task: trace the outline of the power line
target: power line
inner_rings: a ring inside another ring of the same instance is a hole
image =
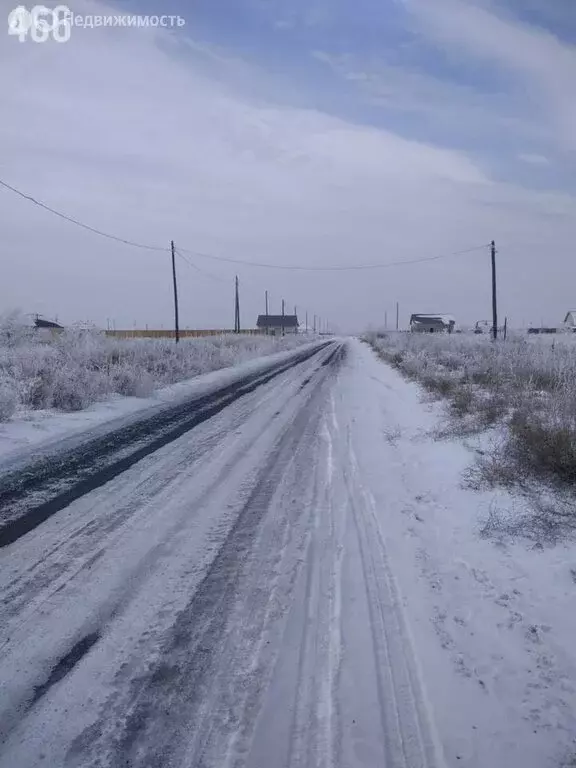
[[[106,238],[131,246],[143,249],[155,251],[168,251],[169,249],[161,247],[143,244],[116,236],[90,226],[49,206],[33,197],[24,193],[8,184],[0,179],[0,185],[24,199],[77,226]]]
[[[224,283],[229,284],[230,280],[226,278],[222,278],[204,270],[199,267],[192,261],[183,254],[180,249],[176,248],[176,254],[186,263],[192,268],[204,276],[209,278],[215,281]]]
[[[398,266],[405,266],[434,261],[455,256],[463,255],[488,248],[492,245],[488,243],[470,248],[440,255],[409,260],[373,264],[312,266],[304,265],[286,265],[237,259],[192,250],[179,247],[179,254],[182,258],[184,253],[216,261],[251,267],[290,271],[327,272],[370,270],[383,269]],[[0,179],[0,185],[24,199],[40,207],[58,217],[93,233],[117,242],[134,247],[149,250],[163,252],[170,251],[167,248],[140,243],[110,234],[86,224],[51,207],[31,196],[26,194]],[[187,262],[192,266],[202,272],[195,264]],[[214,280],[224,279],[211,275]]]
[[[245,266],[290,271],[306,271],[325,272],[367,270],[372,270],[423,263],[475,252],[489,248],[491,244],[487,243],[478,246],[449,253],[428,257],[375,264],[314,266],[298,265],[282,265],[236,259],[180,248],[185,252],[203,258]]]

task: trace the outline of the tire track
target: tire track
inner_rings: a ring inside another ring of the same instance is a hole
[[[321,387],[311,389],[308,405],[300,410],[290,429],[285,433],[259,473],[259,478],[237,519],[186,608],[180,612],[158,655],[145,677],[132,680],[115,701],[112,713],[106,707],[99,722],[78,737],[68,753],[67,764],[71,766],[94,766],[102,764],[115,768],[129,766],[213,766],[212,749],[222,750],[238,730],[250,732],[254,727],[254,708],[258,709],[265,677],[259,668],[258,653],[270,608],[271,583],[277,559],[283,556],[277,551],[268,552],[267,561],[258,565],[253,562],[253,551],[259,540],[261,527],[274,505],[273,501],[301,446],[308,445],[321,411],[316,405],[322,397]],[[234,646],[226,652],[230,619],[240,602],[253,605],[253,614],[243,635],[246,657]],[[318,384],[332,376],[332,367],[342,359],[339,346],[330,355]],[[233,706],[226,705],[229,681],[233,679]],[[265,578],[264,588],[258,584],[258,575]],[[283,535],[279,534],[277,545],[282,550]],[[187,754],[185,763],[181,760],[183,751]]]
[[[377,675],[377,691],[380,704],[383,738],[388,764],[400,768],[439,768],[443,765],[440,751],[435,741],[413,655],[412,645],[405,624],[400,600],[394,580],[388,565],[385,546],[375,513],[373,500],[359,478],[359,469],[355,453],[349,443],[350,472],[345,477],[353,519],[360,548],[362,564]]]

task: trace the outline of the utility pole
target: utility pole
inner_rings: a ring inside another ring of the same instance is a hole
[[[314,315],[313,324],[313,330],[314,336],[316,333],[316,315]]]
[[[492,332],[494,342],[498,337],[498,327],[497,304],[497,292],[496,269],[496,247],[494,239],[491,243],[491,252],[492,274],[492,302],[493,324]]]
[[[397,301],[396,306],[396,331],[400,330],[399,329],[399,304]]]
[[[284,326],[285,306],[285,301],[286,300],[282,299],[282,323],[281,332],[283,337],[285,334]]]
[[[175,340],[177,344],[180,340],[179,329],[179,321],[178,300],[177,281],[175,259],[175,247],[173,239],[171,245],[172,268],[173,274],[174,300],[175,318]]]
[[[240,334],[240,314],[239,291],[239,280],[237,275],[235,281],[235,333]]]

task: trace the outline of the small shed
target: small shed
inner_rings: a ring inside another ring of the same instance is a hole
[[[564,324],[565,328],[576,331],[576,310],[572,310],[567,312],[564,320]]]
[[[270,335],[298,334],[299,325],[297,315],[259,315],[257,322],[257,328],[262,331]]]
[[[410,320],[410,327],[412,332],[425,333],[452,333],[455,326],[455,320],[451,315],[441,314],[412,314]]]

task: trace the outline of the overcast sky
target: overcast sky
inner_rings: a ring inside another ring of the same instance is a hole
[[[87,224],[139,242],[166,247],[173,237],[179,247],[228,258],[291,265],[329,266],[396,262],[443,255],[497,240],[501,313],[514,323],[558,323],[576,304],[576,11],[571,0],[175,0],[126,0],[115,5],[72,0],[68,4],[75,14],[176,13],[187,19],[185,27],[171,31],[130,28],[73,29],[69,43],[20,43],[5,33],[0,36],[0,178]],[[272,311],[280,311],[280,300],[329,319],[342,330],[354,331],[391,321],[399,300],[403,325],[411,312],[450,312],[463,324],[490,317],[489,249],[421,264],[354,272],[307,272],[258,269],[187,255],[197,269],[178,259],[183,326],[230,327],[233,323],[233,277],[240,275],[243,327],[253,326],[269,289]],[[105,326],[109,317],[120,327],[169,327],[172,317],[170,255],[120,245],[79,229],[0,188],[1,260],[0,311],[17,308],[70,322],[86,320]],[[16,0],[0,0],[3,18]]]

